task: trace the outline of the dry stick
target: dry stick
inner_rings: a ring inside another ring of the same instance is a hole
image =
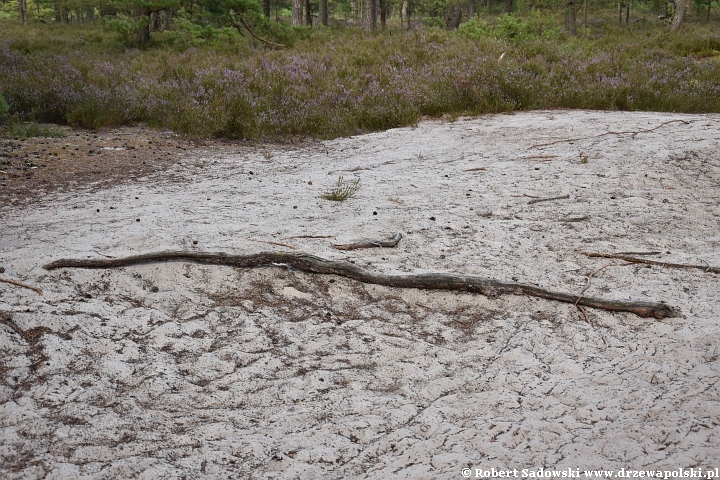
[[[285,48],[285,45],[269,41],[261,38],[257,35],[255,33],[250,27],[247,23],[244,18],[240,17],[240,21],[245,28],[250,32],[253,37],[262,42],[271,45]]]
[[[256,242],[263,243],[290,248],[294,250],[298,250],[298,247],[291,245],[283,243],[270,241],[259,240],[257,239],[247,238],[245,239],[251,241]]]
[[[534,156],[520,157],[521,160],[539,160],[548,161],[550,160],[559,157],[556,155],[538,155]]]
[[[658,129],[668,124],[677,123],[689,124],[693,121],[681,120],[671,120],[663,123],[655,127],[654,128],[636,131],[623,131],[617,132],[611,131],[591,137],[583,137],[567,139],[563,139],[551,142],[539,144],[531,145],[529,149],[548,146],[560,143],[571,142],[590,139],[598,138],[609,135],[621,135],[630,134],[634,137],[641,133],[648,133]]]
[[[11,284],[32,290],[39,294],[39,295],[43,295],[43,293],[41,289],[30,285],[25,284],[21,282],[10,279],[6,279],[0,278],[0,282],[3,282]]]
[[[387,241],[373,241],[361,242],[349,244],[339,244],[333,245],[333,248],[340,250],[352,250],[370,248],[380,247],[385,248],[393,248],[397,246],[402,237],[402,233],[398,233]]]
[[[579,217],[569,217],[562,219],[557,220],[557,221],[565,223],[581,222],[590,219],[590,216],[581,216]]]
[[[300,238],[303,239],[318,239],[333,238],[333,236],[331,235],[300,235],[296,236],[282,237],[281,240],[296,239]]]
[[[588,257],[613,258],[623,260],[632,263],[638,263],[672,268],[691,269],[698,269],[716,274],[720,274],[720,268],[707,266],[697,265],[679,264],[655,261],[637,258],[624,254],[607,254],[587,252],[581,252]]]
[[[465,172],[484,171],[488,169],[485,167],[477,167],[475,168],[465,169],[464,172]]]
[[[110,259],[62,259],[51,262],[43,267],[47,270],[66,267],[77,268],[104,268],[119,267],[161,261],[183,260],[204,264],[213,264],[247,268],[281,264],[290,266],[308,273],[339,275],[364,283],[399,288],[410,288],[461,291],[482,294],[491,298],[503,294],[527,295],[557,301],[613,311],[621,311],[633,313],[641,317],[663,318],[677,316],[678,312],[664,303],[637,301],[607,300],[548,290],[532,285],[504,281],[473,275],[464,275],[445,273],[407,274],[388,275],[372,272],[349,262],[330,260],[302,252],[267,252],[245,255],[232,255],[221,253],[176,251],[167,251]]]
[[[588,321],[587,315],[582,307],[578,303],[580,299],[584,293],[589,287],[591,282],[592,277],[597,273],[606,268],[612,266],[622,266],[613,262],[605,265],[595,270],[588,275],[585,287],[579,293],[580,297],[575,303],[575,305],[580,311],[583,315],[586,322]],[[627,263],[624,265],[628,265],[631,263]]]
[[[533,204],[542,202],[558,200],[563,199],[569,199],[571,195],[566,195],[560,196],[545,198],[539,198],[528,201],[528,205],[532,205]]]

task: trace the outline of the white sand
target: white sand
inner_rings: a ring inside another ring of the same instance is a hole
[[[607,298],[664,301],[683,312],[681,317],[660,320],[587,309],[587,321],[574,306],[513,295],[494,299],[463,293],[393,289],[293,271],[281,266],[248,270],[174,262],[104,270],[42,270],[41,265],[61,257],[92,258],[174,249],[247,253],[288,248],[255,241],[280,242],[326,258],[347,259],[379,272],[457,272],[537,284],[557,291],[580,292],[591,273],[613,260],[584,257],[581,252],[663,252],[645,259],[720,267],[720,115],[556,111],[487,116],[452,122],[426,121],[409,128],[325,142],[299,149],[231,147],[187,158],[170,172],[98,192],[55,193],[28,207],[0,209],[0,275],[42,288],[44,295],[0,282],[0,439],[0,478],[30,478],[461,478],[461,468],[558,469],[720,467],[720,274],[617,263],[594,273],[587,295]],[[398,248],[336,251],[331,244],[390,237],[398,231],[405,235]],[[341,176],[362,181],[357,196],[340,204],[320,198]],[[528,200],[563,195],[569,198],[528,205]],[[332,238],[287,238],[312,235]]]

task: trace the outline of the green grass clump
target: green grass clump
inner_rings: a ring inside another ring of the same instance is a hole
[[[321,197],[331,201],[337,201],[342,202],[354,196],[360,190],[360,179],[355,179],[352,181],[344,181],[342,176],[340,176],[335,187],[323,193]]]
[[[30,122],[10,121],[7,126],[8,136],[14,138],[48,137],[53,138],[65,137],[65,129],[56,125],[52,125]]]

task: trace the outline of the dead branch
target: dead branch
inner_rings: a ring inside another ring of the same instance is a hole
[[[477,167],[475,168],[465,169],[464,172],[468,172],[483,171],[487,170],[487,168],[485,167]]]
[[[579,217],[568,217],[561,219],[557,220],[558,222],[567,223],[582,222],[590,219],[590,216],[581,216]]]
[[[571,195],[566,195],[560,196],[545,198],[538,198],[528,201],[528,205],[536,204],[537,203],[551,201],[565,199],[569,199]]]
[[[260,37],[253,31],[244,18],[240,17],[239,20],[243,27],[246,28],[251,35],[258,40],[266,44],[283,48],[286,46],[283,44],[277,43],[264,39]],[[239,29],[237,23],[234,25]],[[231,12],[231,14],[235,12]],[[233,19],[235,18],[233,15]]]
[[[520,157],[521,160],[534,160],[549,161],[553,159],[559,157],[556,155],[536,155],[534,156]]]
[[[41,289],[21,282],[10,279],[6,279],[0,278],[0,282],[2,282],[15,285],[21,287],[32,290],[39,294],[39,295],[43,295],[43,293]]]
[[[632,263],[638,263],[658,266],[671,268],[690,269],[697,269],[716,274],[720,274],[720,268],[708,266],[698,265],[680,264],[656,261],[638,258],[624,254],[607,254],[587,252],[581,252],[588,257],[609,258],[613,258],[623,260]]]
[[[370,248],[380,247],[385,248],[393,248],[397,246],[402,237],[402,233],[398,233],[390,239],[386,241],[373,241],[361,242],[349,244],[336,244],[332,247],[339,250],[352,250]]]
[[[246,241],[247,240],[260,243],[264,243],[273,245],[286,247],[297,251],[298,247],[288,244],[277,242],[260,240],[251,238],[246,238]]]
[[[531,145],[528,149],[544,147],[560,143],[565,143],[598,138],[609,135],[630,135],[634,138],[638,134],[651,132],[671,123],[678,123],[689,124],[693,121],[681,120],[673,120],[664,122],[657,126],[650,129],[647,129],[635,131],[617,131],[619,132],[611,131],[594,136],[588,137],[581,137],[568,139],[564,139],[540,144]]]
[[[585,293],[590,286],[592,277],[597,273],[606,268],[612,266],[625,266],[631,263],[626,263],[621,265],[614,263],[607,264],[595,270],[588,275],[585,287],[579,293],[580,297]],[[574,304],[582,314],[586,322],[589,320],[585,311],[579,304],[580,298]]]
[[[298,236],[294,236],[284,237],[280,239],[282,240],[297,239],[299,238],[304,239],[318,239],[333,238],[333,236],[331,235],[296,235]]]
[[[678,315],[677,311],[664,303],[637,301],[607,300],[548,290],[533,285],[504,281],[472,275],[463,275],[446,273],[404,274],[388,275],[372,272],[349,262],[326,259],[302,252],[267,252],[245,255],[230,255],[226,253],[175,251],[164,251],[111,259],[60,259],[47,264],[42,268],[49,270],[60,268],[105,268],[120,267],[159,261],[189,261],[204,264],[224,265],[234,267],[247,268],[274,265],[288,265],[301,271],[311,273],[343,276],[364,283],[399,288],[410,288],[461,291],[479,293],[492,298],[504,294],[525,295],[596,308],[612,311],[630,312],[642,317],[666,318]]]

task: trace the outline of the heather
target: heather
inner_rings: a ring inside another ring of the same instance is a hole
[[[693,25],[676,34],[659,28],[636,33],[624,28],[604,26],[601,32],[588,31],[579,38],[565,35],[542,19],[543,29],[533,34],[515,21],[472,25],[456,32],[430,28],[367,34],[355,29],[304,31],[293,39],[291,48],[271,49],[261,44],[227,38],[177,44],[177,35],[142,48],[120,43],[100,27],[73,33],[71,26],[43,37],[43,26],[20,30],[0,40],[0,92],[7,102],[10,118],[94,128],[142,123],[194,137],[258,138],[273,139],[294,135],[328,138],[413,124],[424,116],[448,116],[549,108],[699,112],[720,112],[720,36],[716,28]],[[515,29],[523,35],[501,34]]]

